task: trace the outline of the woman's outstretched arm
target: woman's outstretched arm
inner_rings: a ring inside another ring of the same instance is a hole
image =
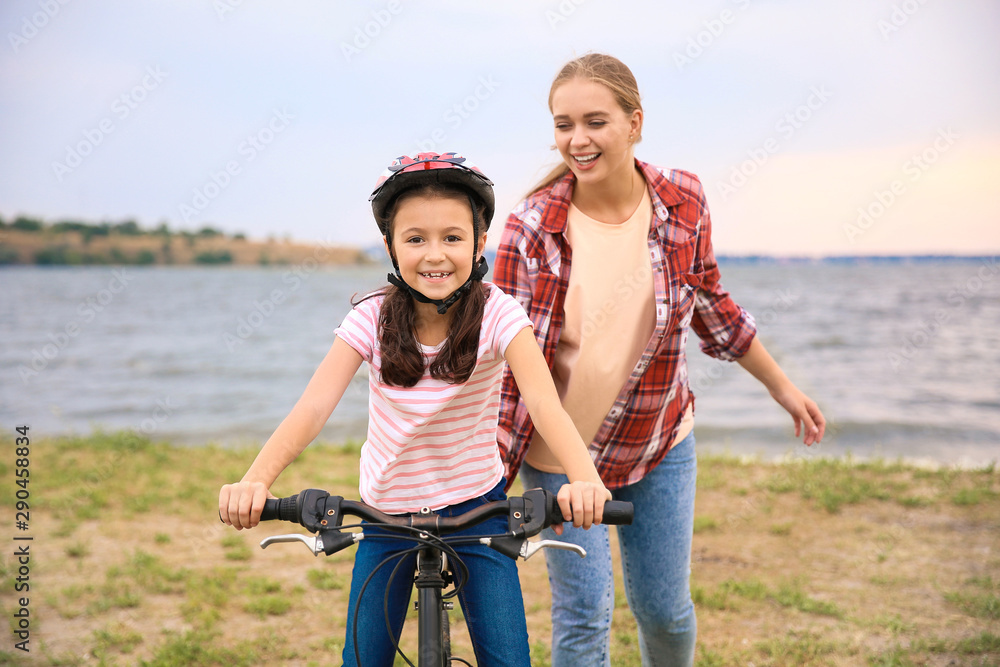
[[[791,416],[794,422],[796,437],[803,437],[804,444],[809,445],[820,442],[825,432],[826,420],[816,403],[802,392],[785,374],[756,335],[745,354],[737,359],[739,364],[765,386],[771,395]]]

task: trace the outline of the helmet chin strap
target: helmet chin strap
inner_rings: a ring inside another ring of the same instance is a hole
[[[395,272],[387,274],[388,283],[405,290],[415,299],[420,302],[435,305],[439,314],[443,314],[469,290],[474,282],[481,281],[488,271],[488,265],[485,257],[481,257],[478,263],[473,269],[471,274],[465,283],[445,299],[431,299],[406,283],[402,278],[394,258],[393,261]]]
[[[385,236],[390,252],[390,256],[395,272],[386,275],[388,282],[398,288],[406,290],[413,298],[422,303],[435,305],[439,314],[443,314],[469,290],[474,282],[483,280],[489,269],[486,257],[479,257],[479,262],[475,262],[470,275],[466,282],[445,299],[431,299],[406,283],[402,278],[398,264],[391,248],[391,237]],[[478,243],[479,213],[473,197],[469,194],[469,200],[473,215],[474,259],[478,254]]]

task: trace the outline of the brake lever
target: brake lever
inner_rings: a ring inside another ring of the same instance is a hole
[[[539,551],[543,549],[548,548],[571,551],[575,552],[582,558],[586,557],[586,550],[581,546],[556,540],[547,540],[529,541],[525,540],[522,544],[520,551],[520,555],[525,561]]]
[[[305,544],[315,556],[324,552],[324,545],[321,535],[307,536],[300,534],[287,534],[267,537],[260,542],[260,547],[265,550],[270,544],[301,542]]]

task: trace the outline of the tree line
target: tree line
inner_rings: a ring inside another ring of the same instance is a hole
[[[49,232],[54,233],[79,232],[85,241],[96,236],[108,236],[116,234],[126,236],[150,236],[192,238],[205,238],[226,237],[225,233],[210,226],[205,226],[196,231],[182,230],[171,230],[166,222],[154,228],[144,228],[133,220],[126,220],[118,223],[104,222],[96,224],[70,220],[48,223],[41,219],[24,216],[18,216],[7,222],[0,216],[0,230],[9,229],[27,232]],[[237,233],[230,237],[235,240],[246,240],[245,234]]]
[[[245,234],[239,233],[229,236],[216,228],[205,226],[195,231],[185,230],[172,230],[165,222],[153,228],[144,228],[134,220],[94,223],[71,220],[64,220],[50,223],[38,218],[21,215],[11,219],[0,218],[0,266],[26,262],[41,265],[129,264],[133,265],[166,264],[174,263],[174,240],[182,239],[193,250],[198,241],[212,239],[230,239],[234,241],[246,241]],[[45,245],[34,251],[18,250],[15,243],[4,243],[4,233],[8,230],[41,235],[45,240]],[[114,245],[96,250],[90,242],[99,237],[144,239],[147,247],[128,252]],[[191,261],[200,264],[228,264],[235,261],[230,250],[206,249],[192,255]],[[63,235],[72,233],[79,234],[80,243],[73,241]]]

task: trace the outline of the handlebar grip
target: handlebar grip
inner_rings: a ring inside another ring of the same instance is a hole
[[[261,521],[280,520],[299,523],[298,504],[298,494],[289,497],[273,499],[271,498],[266,499],[264,508],[260,517]]]
[[[629,525],[633,522],[634,514],[634,508],[632,502],[610,500],[605,502],[602,518],[602,524],[611,525]],[[545,499],[546,525],[550,525],[564,521],[555,493],[545,492]]]
[[[612,500],[605,503],[601,522],[608,525],[630,525],[634,517],[634,508],[632,503],[625,501],[616,501]]]

